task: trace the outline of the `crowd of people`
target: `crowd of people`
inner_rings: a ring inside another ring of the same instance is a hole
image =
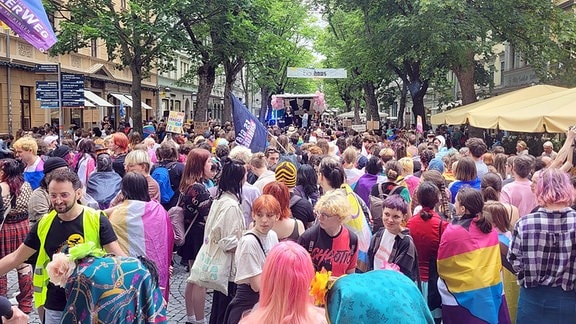
[[[143,135],[124,127],[115,132],[104,121],[101,128],[70,132],[61,142],[49,127],[17,137],[2,153],[5,158],[0,160],[0,188],[2,209],[0,264],[0,295],[7,295],[6,272],[16,268],[19,292],[15,311],[23,318],[35,308],[47,324],[99,318],[110,322],[166,322],[172,269],[177,259],[190,272],[184,292],[187,323],[378,323],[386,320],[401,323],[570,323],[576,315],[576,243],[575,178],[571,175],[576,129],[568,129],[564,145],[556,151],[550,142],[544,143],[542,155],[532,157],[526,144],[519,140],[515,154],[506,154],[501,146],[488,146],[484,139],[448,132],[446,126],[422,135],[414,131],[349,133],[342,128],[325,125],[304,129],[270,127],[265,152],[254,152],[235,143],[231,124],[213,125],[202,133],[170,134],[150,123]],[[205,312],[205,299],[212,290],[212,304],[209,316]],[[183,224],[174,224],[178,211],[183,214]],[[184,230],[181,240],[175,237],[177,226]]]

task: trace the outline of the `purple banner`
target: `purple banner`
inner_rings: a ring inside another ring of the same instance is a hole
[[[0,0],[0,19],[7,25],[17,34],[41,52],[45,52],[56,43],[57,40],[52,27],[49,21],[41,0]]]

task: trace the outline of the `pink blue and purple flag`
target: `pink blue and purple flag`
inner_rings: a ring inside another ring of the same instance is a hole
[[[41,0],[3,0],[0,9],[0,19],[7,25],[17,34],[41,52],[45,52],[49,49],[56,43],[57,39],[52,27],[49,21]]]

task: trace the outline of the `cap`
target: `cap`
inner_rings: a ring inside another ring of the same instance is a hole
[[[443,174],[444,171],[444,165],[441,159],[437,158],[435,158],[430,161],[428,166],[428,170],[436,170]]]
[[[275,177],[277,181],[282,182],[289,188],[292,188],[296,186],[297,178],[297,170],[294,164],[287,161],[279,163],[275,170]]]
[[[68,167],[68,165],[64,159],[60,157],[49,157],[44,163],[44,171],[43,169],[44,174],[47,174],[56,169],[63,167]]]
[[[48,135],[44,137],[43,142],[47,145],[49,145],[55,141],[58,141],[59,137],[56,135]]]
[[[54,157],[58,157],[63,158],[69,153],[70,153],[71,149],[69,146],[65,145],[61,145],[55,149],[50,153],[50,156]]]

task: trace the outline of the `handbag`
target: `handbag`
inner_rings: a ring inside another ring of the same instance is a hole
[[[208,289],[212,289],[220,292],[228,296],[228,282],[229,282],[233,259],[233,254],[227,253],[214,242],[208,241],[201,246],[195,261],[190,271],[189,277],[187,281]]]
[[[184,210],[180,205],[182,194],[181,192],[176,205],[168,210],[168,214],[173,228],[174,236],[174,244],[179,247],[184,245],[186,236],[195,222],[198,216],[198,212],[196,211],[195,215],[187,229],[185,229],[185,225]]]

